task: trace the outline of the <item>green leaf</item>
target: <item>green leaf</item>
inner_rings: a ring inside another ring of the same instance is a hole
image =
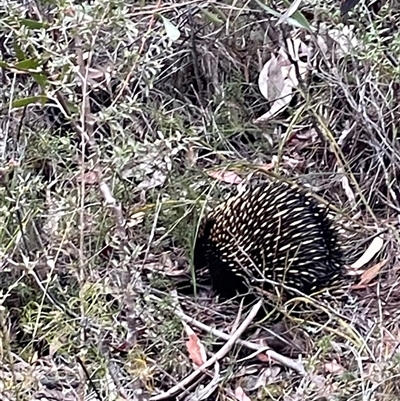
[[[167,35],[172,41],[178,40],[181,34],[178,28],[168,19],[161,15]]]
[[[41,104],[45,104],[47,102],[48,98],[47,96],[41,95],[40,96],[36,96],[28,97],[16,100],[12,103],[12,107],[17,108],[21,108],[33,103],[40,102]]]
[[[281,17],[281,14],[260,1],[261,0],[256,0],[256,2],[259,6],[270,14],[276,17]]]
[[[303,28],[311,32],[312,32],[313,28],[312,27],[306,18],[300,11],[296,11],[288,20],[287,22],[293,25],[294,22],[296,22]]]
[[[29,19],[19,19],[18,21],[23,25],[31,29],[38,29],[47,28],[47,26],[48,26],[46,22],[42,22]]]
[[[287,21],[287,19],[297,11],[298,11],[300,5],[302,0],[294,0],[290,5],[286,11],[279,20],[278,19],[277,25]]]
[[[46,86],[47,82],[47,77],[45,74],[37,73],[31,73],[31,75],[40,86],[43,90]]]
[[[9,67],[8,63],[4,62],[5,61],[0,60],[0,67],[3,68],[7,68]]]
[[[21,47],[14,40],[14,50],[16,54],[18,60],[21,61],[26,59],[26,56]]]
[[[209,22],[214,23],[219,25],[224,23],[217,15],[209,11],[204,9],[200,9],[201,12],[204,16]]]
[[[286,21],[288,23],[295,27],[305,29],[309,31],[312,31],[313,29],[304,16],[298,11],[296,11],[292,16],[287,18]],[[256,0],[256,3],[263,9],[268,13],[278,18],[282,18],[284,19],[283,15],[269,7],[259,0]]]
[[[15,64],[15,68],[22,70],[25,70],[34,69],[38,68],[41,63],[41,61],[37,59],[27,59]]]

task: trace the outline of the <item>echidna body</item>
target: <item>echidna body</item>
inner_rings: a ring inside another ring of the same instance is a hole
[[[244,193],[232,198],[216,207],[205,219],[200,228],[194,251],[194,264],[196,269],[208,268],[210,273],[213,286],[216,292],[227,298],[248,292],[249,286],[267,289],[272,287],[264,279],[282,283],[307,294],[329,287],[341,276],[342,258],[337,232],[328,216],[326,207],[318,204],[313,197],[298,188],[282,182],[275,181],[248,188]]]

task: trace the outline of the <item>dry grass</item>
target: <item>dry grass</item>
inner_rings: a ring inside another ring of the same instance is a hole
[[[214,327],[232,336],[250,311],[234,303],[222,304],[201,289],[197,299],[185,288],[190,278],[191,251],[199,219],[205,208],[235,188],[210,177],[210,173],[225,169],[243,176],[276,160],[271,173],[310,187],[335,208],[342,223],[357,231],[347,242],[349,264],[362,254],[375,235],[383,231],[384,245],[365,269],[387,259],[379,274],[367,288],[351,292],[345,304],[330,306],[320,301],[307,300],[310,311],[301,316],[290,314],[291,305],[281,305],[286,314],[282,323],[253,320],[237,344],[172,398],[229,400],[240,399],[240,388],[253,400],[396,400],[400,397],[398,344],[400,340],[398,275],[400,244],[398,231],[400,154],[398,123],[400,119],[400,38],[397,27],[400,9],[396,1],[388,0],[376,16],[362,4],[347,19],[358,43],[338,57],[338,44],[326,37],[334,28],[343,33],[338,4],[305,2],[300,9],[316,30],[314,36],[285,22],[281,24],[256,1],[227,3],[214,1],[154,2],[115,1],[67,2],[0,1],[1,100],[0,273],[0,393],[5,401],[50,399],[69,400],[115,399],[144,400],[174,388],[195,370],[189,355],[184,321],[196,332],[211,358],[227,342],[209,328]],[[257,83],[260,69],[273,53],[286,46],[282,38],[300,38],[312,51],[307,77],[301,82],[288,109],[261,126],[254,123],[271,106],[261,95]],[[291,368],[253,354],[266,341],[275,351],[297,360]],[[287,6],[275,2],[273,9],[283,13]],[[315,38],[325,38],[326,49]]]

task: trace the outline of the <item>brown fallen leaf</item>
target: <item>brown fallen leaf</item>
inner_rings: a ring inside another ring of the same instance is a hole
[[[257,359],[264,363],[269,363],[271,362],[271,358],[266,354],[264,353],[260,353],[258,354],[257,355]]]
[[[376,264],[364,272],[361,276],[360,283],[356,284],[351,287],[353,289],[361,289],[366,288],[371,281],[377,276],[382,267],[386,265],[388,259],[384,259],[384,260]]]
[[[189,326],[185,324],[185,330],[188,335],[189,339],[186,343],[187,348],[189,353],[189,356],[192,360],[195,365],[199,367],[203,365],[207,361],[207,357],[205,348],[194,331]]]
[[[216,170],[214,170],[216,171],[210,171],[209,170],[208,175],[220,181],[231,184],[240,184],[243,180],[233,171],[224,170],[226,171]]]

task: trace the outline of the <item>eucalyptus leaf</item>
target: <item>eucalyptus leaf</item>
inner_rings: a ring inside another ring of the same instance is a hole
[[[296,11],[292,16],[287,18],[286,21],[289,24],[295,27],[308,30],[308,31],[312,31],[313,29],[305,17],[298,11]],[[255,0],[258,5],[268,13],[280,19],[284,18],[282,14],[271,8],[259,0]]]
[[[294,0],[292,3],[283,15],[279,19],[277,24],[279,24],[285,21],[297,11],[300,5],[302,0]]]
[[[31,104],[39,102],[39,103],[44,104],[47,102],[48,98],[49,97],[42,95],[38,95],[40,96],[36,96],[28,97],[16,100],[12,103],[12,107],[15,108],[21,108]]]
[[[223,24],[224,22],[224,21],[220,19],[217,15],[207,10],[203,9],[200,10],[200,11],[209,22],[217,24]]]
[[[48,26],[46,22],[42,22],[29,19],[19,19],[18,21],[23,25],[31,29],[40,29],[47,28],[47,26]]]
[[[172,41],[178,40],[181,34],[178,28],[168,19],[161,15],[167,35]]]
[[[27,59],[15,64],[15,69],[26,70],[34,69],[38,68],[41,63],[41,61],[37,59]]]
[[[27,58],[24,52],[20,46],[14,40],[14,50],[18,60],[21,61],[25,60]]]
[[[47,82],[47,77],[45,74],[37,73],[31,73],[31,75],[40,86],[43,90],[46,86]]]

